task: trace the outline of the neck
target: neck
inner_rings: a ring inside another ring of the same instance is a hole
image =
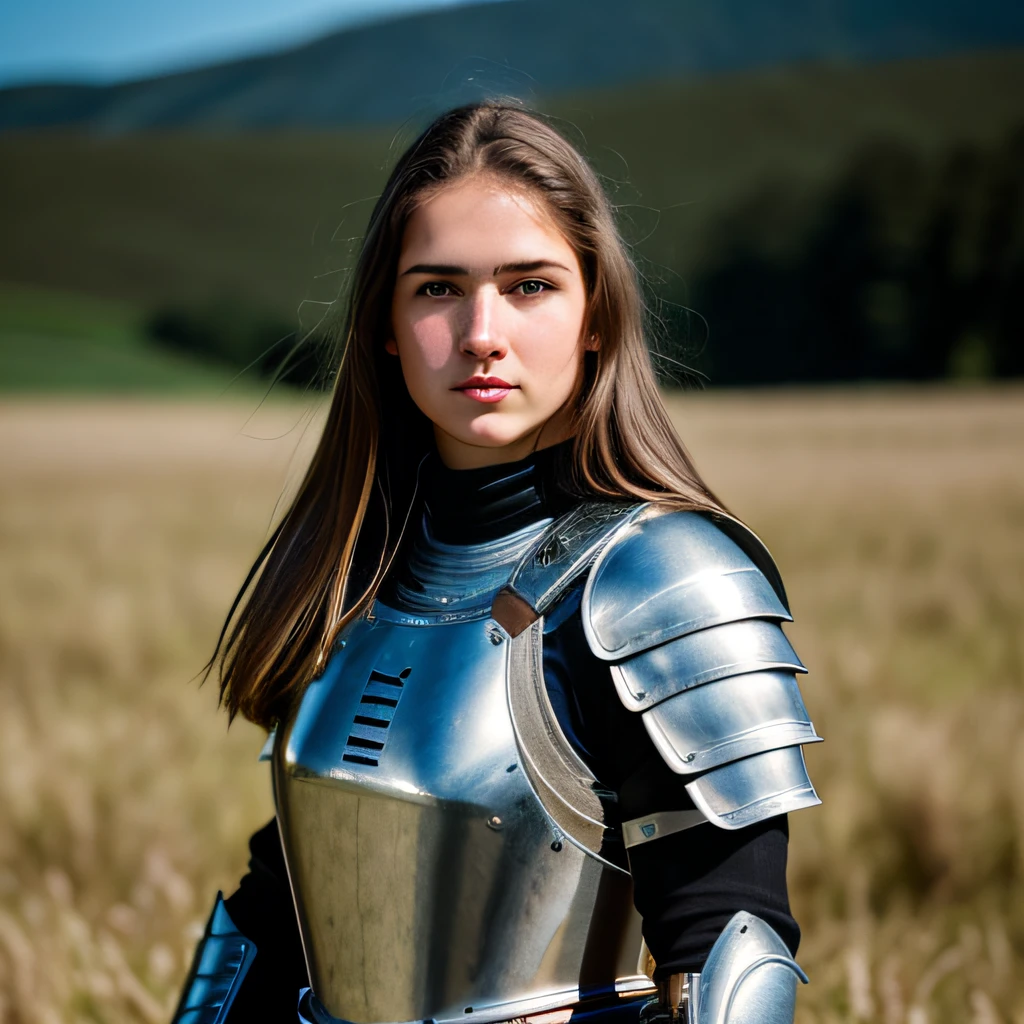
[[[445,466],[435,452],[423,467],[419,516],[414,519],[395,566],[395,572],[380,594],[385,605],[418,613],[439,612],[446,616],[473,613],[488,604],[524,551],[549,523],[585,500],[572,484],[572,439],[511,462],[461,470]]]
[[[444,465],[435,453],[423,468],[421,517],[411,530],[397,561],[395,574],[380,595],[384,604],[405,611],[441,613],[447,617],[476,613],[487,606],[522,554],[551,521],[578,504],[583,496],[574,494],[571,487],[572,445],[571,439],[512,462],[459,470]]]
[[[424,493],[426,524],[432,536],[446,544],[473,544],[503,536],[543,519],[554,518],[577,503],[579,498],[572,485],[572,438],[512,461],[466,469],[453,469],[434,457],[425,474]]]

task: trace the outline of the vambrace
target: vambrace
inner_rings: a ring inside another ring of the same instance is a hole
[[[641,1015],[642,1024],[667,1024],[671,1021],[681,1024],[793,1024],[798,980],[806,984],[808,979],[776,932],[760,918],[742,911],[732,918],[716,941],[700,974],[674,975],[662,982],[660,999],[648,1003]]]
[[[218,892],[217,898],[203,937],[198,946],[172,1024],[223,1024],[257,952],[255,944],[238,931],[225,906],[222,893]]]
[[[685,786],[697,810],[665,811],[623,824],[627,847],[707,821],[725,829],[736,829],[820,802],[806,773],[801,746],[820,741],[806,711],[795,677],[806,670],[780,627],[792,618],[778,571],[763,544],[741,524],[725,517],[677,511],[638,517],[622,525],[595,562],[585,588],[581,608],[584,631],[592,651],[608,664],[620,700],[626,708],[640,714],[651,741],[670,770],[689,778]]]

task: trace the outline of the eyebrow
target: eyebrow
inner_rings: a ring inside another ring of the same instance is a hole
[[[465,268],[453,265],[435,264],[416,264],[403,272],[402,276],[417,274],[424,274],[448,276],[468,275],[469,271]]]
[[[497,276],[503,273],[513,272],[528,273],[547,268],[558,268],[570,273],[570,268],[556,262],[548,260],[511,262],[494,267],[493,275]],[[456,265],[440,264],[417,264],[403,271],[402,276],[417,274],[424,274],[446,276],[467,276],[471,272],[467,269]]]
[[[554,261],[546,260],[538,260],[534,261],[525,261],[502,264],[494,269],[494,277],[502,273],[513,272],[523,272],[528,273],[547,268],[558,268],[570,272],[570,268]]]

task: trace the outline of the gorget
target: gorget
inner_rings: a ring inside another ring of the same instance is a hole
[[[401,581],[342,633],[322,675],[307,688],[296,714],[278,732],[273,758],[275,799],[318,1020],[381,1024],[416,1021],[500,1021],[599,998],[641,994],[653,987],[638,965],[642,943],[629,874],[601,854],[605,828],[595,780],[561,732],[546,696],[541,655],[543,616],[521,630],[494,609],[509,580],[547,595],[537,608],[555,607],[560,593],[591,563],[605,535],[628,507],[582,507],[554,521],[543,519],[481,544],[447,544],[424,529],[411,549]]]
[[[424,515],[420,532],[410,550],[406,571],[396,582],[394,592],[395,610],[435,622],[471,619],[488,614],[495,595],[506,582],[527,548],[551,523],[551,518],[544,518],[502,537],[477,543],[451,544],[438,540],[432,535],[429,517]]]

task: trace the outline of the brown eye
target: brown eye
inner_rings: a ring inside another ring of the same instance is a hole
[[[442,282],[428,282],[419,289],[419,293],[429,297],[438,298],[446,297],[451,294],[451,286]]]

